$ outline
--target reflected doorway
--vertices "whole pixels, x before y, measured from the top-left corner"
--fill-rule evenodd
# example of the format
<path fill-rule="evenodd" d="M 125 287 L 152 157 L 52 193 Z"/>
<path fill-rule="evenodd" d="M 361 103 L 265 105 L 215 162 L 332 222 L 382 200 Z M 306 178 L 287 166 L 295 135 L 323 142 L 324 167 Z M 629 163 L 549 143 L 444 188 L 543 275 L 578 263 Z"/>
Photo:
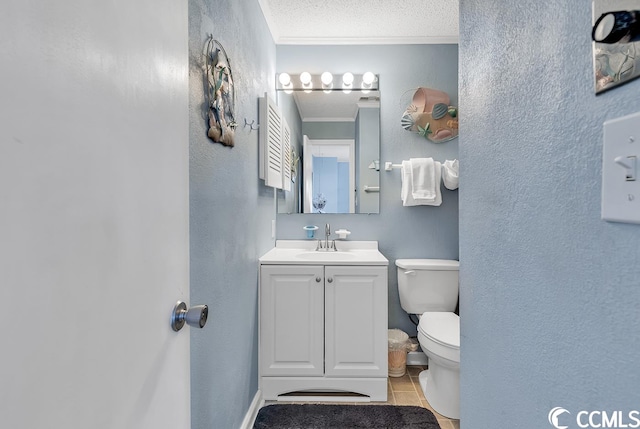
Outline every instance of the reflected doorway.
<path fill-rule="evenodd" d="M 303 155 L 304 161 L 303 172 L 304 213 L 355 213 L 356 199 L 355 188 L 355 140 L 347 139 L 338 140 L 334 139 L 311 140 L 304 134 L 303 139 Z"/>

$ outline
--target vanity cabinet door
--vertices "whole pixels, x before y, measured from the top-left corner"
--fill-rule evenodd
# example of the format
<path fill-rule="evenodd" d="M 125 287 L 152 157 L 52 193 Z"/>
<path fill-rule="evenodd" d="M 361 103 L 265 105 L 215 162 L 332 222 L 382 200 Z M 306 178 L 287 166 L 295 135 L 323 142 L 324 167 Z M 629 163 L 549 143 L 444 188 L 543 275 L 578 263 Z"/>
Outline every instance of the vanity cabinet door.
<path fill-rule="evenodd" d="M 388 294 L 387 289 L 387 267 L 377 266 L 326 266 L 325 272 L 325 374 L 329 377 L 386 377 L 388 364 L 387 347 L 388 314 L 387 309 Z"/>
<path fill-rule="evenodd" d="M 306 266 L 262 265 L 260 271 L 260 350 L 261 376 L 322 376 L 324 372 L 324 329 L 323 318 L 324 306 L 324 270 L 322 266 Z"/>

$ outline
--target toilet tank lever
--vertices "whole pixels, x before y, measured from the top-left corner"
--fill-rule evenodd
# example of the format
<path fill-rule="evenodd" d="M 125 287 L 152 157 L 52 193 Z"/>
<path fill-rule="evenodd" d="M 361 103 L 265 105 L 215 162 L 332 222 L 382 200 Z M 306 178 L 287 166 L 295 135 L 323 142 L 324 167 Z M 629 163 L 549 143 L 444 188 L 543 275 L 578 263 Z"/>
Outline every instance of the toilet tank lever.
<path fill-rule="evenodd" d="M 405 271 L 404 274 L 407 275 L 415 275 L 415 271 L 413 270 L 407 270 L 409 271 Z"/>

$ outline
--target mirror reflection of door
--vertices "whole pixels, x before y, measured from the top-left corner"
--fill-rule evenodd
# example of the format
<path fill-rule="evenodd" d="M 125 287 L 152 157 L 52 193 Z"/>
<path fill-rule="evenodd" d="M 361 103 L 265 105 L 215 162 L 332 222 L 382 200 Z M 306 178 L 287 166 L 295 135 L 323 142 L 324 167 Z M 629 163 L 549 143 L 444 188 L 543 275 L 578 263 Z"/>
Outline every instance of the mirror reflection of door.
<path fill-rule="evenodd" d="M 303 139 L 303 153 L 304 165 L 303 172 L 304 213 L 355 213 L 356 196 L 355 187 L 355 140 L 311 140 L 304 134 Z"/>
<path fill-rule="evenodd" d="M 344 213 L 379 213 L 379 193 L 380 181 L 378 168 L 380 152 L 380 91 L 373 91 L 366 93 L 359 91 L 344 92 L 336 88 L 328 94 L 323 91 L 295 91 L 288 93 L 283 90 L 278 90 L 278 104 L 291 129 L 291 143 L 296 156 L 303 160 L 292 174 L 292 191 L 278 190 L 277 213 L 317 213 L 312 208 L 311 199 L 305 205 L 305 195 L 310 195 L 311 187 L 306 188 L 303 173 L 306 167 L 305 163 L 303 135 L 312 140 L 346 140 L 351 139 L 355 141 L 354 165 L 355 171 L 355 185 L 349 189 L 356 189 L 353 197 L 355 209 Z"/>

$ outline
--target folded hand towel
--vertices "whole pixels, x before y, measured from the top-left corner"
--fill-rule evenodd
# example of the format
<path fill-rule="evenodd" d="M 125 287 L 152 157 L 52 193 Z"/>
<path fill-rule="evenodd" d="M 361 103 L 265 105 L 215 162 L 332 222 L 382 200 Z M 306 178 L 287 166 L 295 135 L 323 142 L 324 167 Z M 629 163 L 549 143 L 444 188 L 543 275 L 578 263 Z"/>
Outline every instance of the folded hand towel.
<path fill-rule="evenodd" d="M 434 162 L 435 188 L 435 198 L 431 201 L 424 199 L 419 199 L 417 200 L 413 198 L 412 185 L 412 167 L 410 161 L 402 161 L 402 170 L 401 177 L 402 181 L 401 198 L 404 206 L 428 205 L 437 206 L 441 205 L 442 199 L 440 188 L 440 182 L 442 166 L 440 162 Z"/>
<path fill-rule="evenodd" d="M 459 182 L 459 163 L 457 159 L 453 160 L 446 160 L 442 167 L 442 176 L 443 182 L 445 187 L 450 190 L 454 190 L 458 188 Z"/>
<path fill-rule="evenodd" d="M 404 206 L 413 206 L 417 205 L 412 195 L 412 178 L 411 161 L 402 161 L 401 178 L 401 198 Z"/>
<path fill-rule="evenodd" d="M 440 188 L 441 184 L 441 179 L 442 165 L 440 162 L 434 161 L 435 173 L 435 187 L 434 185 L 436 195 L 434 201 L 430 202 L 425 202 L 424 205 L 439 206 L 442 204 L 442 196 Z"/>
<path fill-rule="evenodd" d="M 435 185 L 436 180 L 434 160 L 431 158 L 411 158 L 410 160 L 412 173 L 412 195 L 415 200 L 424 200 L 427 202 L 431 202 L 435 201 L 436 195 Z"/>

